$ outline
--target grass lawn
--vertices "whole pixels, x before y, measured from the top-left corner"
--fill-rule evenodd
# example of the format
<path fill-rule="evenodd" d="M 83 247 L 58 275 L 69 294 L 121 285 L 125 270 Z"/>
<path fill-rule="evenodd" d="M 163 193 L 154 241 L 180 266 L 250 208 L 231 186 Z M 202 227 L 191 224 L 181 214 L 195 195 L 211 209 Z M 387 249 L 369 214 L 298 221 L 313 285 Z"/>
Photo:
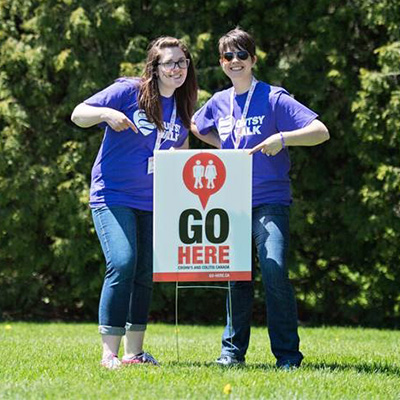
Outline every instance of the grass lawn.
<path fill-rule="evenodd" d="M 301 348 L 306 357 L 300 369 L 288 372 L 275 369 L 265 328 L 253 328 L 246 367 L 223 369 L 214 365 L 213 361 L 219 354 L 222 327 L 181 326 L 179 334 L 180 360 L 178 364 L 175 342 L 175 328 L 169 325 L 155 324 L 148 326 L 146 350 L 153 354 L 162 364 L 160 368 L 149 366 L 129 366 L 117 371 L 109 371 L 99 367 L 100 345 L 96 324 L 73 324 L 1 323 L 0 328 L 0 399 L 213 399 L 400 399 L 400 332 L 368 329 L 332 328 L 300 328 Z"/>

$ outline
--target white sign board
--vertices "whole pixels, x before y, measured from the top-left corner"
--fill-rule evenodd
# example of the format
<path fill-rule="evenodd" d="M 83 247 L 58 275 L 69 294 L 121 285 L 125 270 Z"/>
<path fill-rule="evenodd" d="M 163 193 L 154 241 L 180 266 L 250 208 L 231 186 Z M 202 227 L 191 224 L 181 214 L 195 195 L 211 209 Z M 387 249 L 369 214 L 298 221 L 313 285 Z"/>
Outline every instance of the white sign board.
<path fill-rule="evenodd" d="M 154 202 L 154 238 L 153 281 L 208 281 L 251 280 L 251 207 L 252 157 L 244 150 L 180 150 L 178 151 L 155 151 Z"/>

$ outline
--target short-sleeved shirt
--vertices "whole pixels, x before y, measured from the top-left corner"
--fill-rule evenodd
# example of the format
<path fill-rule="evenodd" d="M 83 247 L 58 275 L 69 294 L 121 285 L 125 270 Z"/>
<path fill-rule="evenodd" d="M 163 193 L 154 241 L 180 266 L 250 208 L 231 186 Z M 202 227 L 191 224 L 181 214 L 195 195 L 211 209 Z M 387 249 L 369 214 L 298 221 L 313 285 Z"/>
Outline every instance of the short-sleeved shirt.
<path fill-rule="evenodd" d="M 155 125 L 148 121 L 145 112 L 138 107 L 138 96 L 140 84 L 140 80 L 131 78 L 120 78 L 108 87 L 84 101 L 85 104 L 92 106 L 113 108 L 125 114 L 138 127 L 139 133 L 135 133 L 132 129 L 117 132 L 105 123 L 100 124 L 105 130 L 103 140 L 92 169 L 90 195 L 90 206 L 93 208 L 105 205 L 110 206 L 126 206 L 142 210 L 153 211 L 153 174 L 148 174 L 148 166 L 149 158 L 153 156 L 154 149 L 157 138 L 157 129 Z M 164 133 L 162 137 L 160 150 L 165 150 L 174 147 L 181 147 L 188 135 L 187 131 L 178 115 L 170 133 L 169 129 L 174 103 L 174 97 L 167 98 L 161 96 L 164 126 Z"/>
<path fill-rule="evenodd" d="M 258 81 L 249 106 L 244 128 L 241 131 L 242 137 L 238 148 L 252 148 L 266 139 L 270 136 L 279 132 L 291 131 L 308 126 L 318 115 L 291 97 L 285 89 Z M 289 205 L 291 201 L 290 180 L 289 176 L 290 162 L 288 149 L 284 148 L 277 155 L 269 157 L 259 151 L 253 155 L 253 183 L 252 187 L 253 207 L 265 204 L 278 204 Z M 234 95 L 233 104 L 233 116 L 231 109 L 231 97 L 234 87 L 216 93 L 204 106 L 195 113 L 194 120 L 200 133 L 204 135 L 213 129 L 218 130 L 222 149 L 233 149 L 237 131 L 237 127 L 241 125 L 241 119 L 248 92 L 238 95 Z M 240 184 L 240 176 L 237 183 Z"/>

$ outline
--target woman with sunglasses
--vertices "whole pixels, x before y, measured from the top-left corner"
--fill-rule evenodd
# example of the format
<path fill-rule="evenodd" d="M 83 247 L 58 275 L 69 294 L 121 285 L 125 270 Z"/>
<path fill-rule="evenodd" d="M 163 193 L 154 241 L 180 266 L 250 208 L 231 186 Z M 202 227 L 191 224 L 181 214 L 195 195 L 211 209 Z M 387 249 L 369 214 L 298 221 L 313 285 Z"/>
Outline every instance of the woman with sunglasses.
<path fill-rule="evenodd" d="M 297 314 L 295 296 L 289 280 L 286 261 L 289 239 L 289 207 L 291 199 L 289 173 L 290 165 L 288 146 L 314 146 L 329 139 L 329 133 L 324 124 L 317 119 L 317 114 L 292 98 L 286 90 L 256 80 L 251 71 L 257 60 L 255 42 L 247 32 L 236 28 L 219 39 L 220 64 L 224 72 L 231 80 L 233 87 L 217 93 L 195 114 L 191 130 L 200 139 L 221 149 L 249 149 L 249 153 L 253 155 L 253 185 L 252 234 L 258 256 L 265 292 L 270 342 L 277 366 L 285 369 L 300 366 L 303 356 L 299 350 L 299 338 L 297 330 Z M 222 352 L 216 363 L 225 366 L 243 364 L 250 339 L 250 328 L 254 291 L 253 282 L 232 282 L 232 318 L 227 314 L 227 323 L 222 339 Z"/>
<path fill-rule="evenodd" d="M 154 150 L 160 150 L 188 148 L 188 131 L 197 97 L 197 85 L 194 68 L 188 49 L 180 40 L 170 37 L 162 37 L 155 40 L 149 47 L 145 69 L 142 78 L 122 78 L 77 106 L 72 115 L 72 121 L 80 127 L 88 127 L 98 124 L 105 129 L 105 134 L 92 170 L 90 201 L 94 223 L 106 261 L 106 272 L 99 305 L 99 331 L 102 338 L 103 352 L 101 365 L 109 369 L 115 369 L 121 366 L 118 355 L 121 338 L 125 336 L 122 364 L 159 363 L 150 355 L 142 350 L 152 292 L 153 156 Z"/>

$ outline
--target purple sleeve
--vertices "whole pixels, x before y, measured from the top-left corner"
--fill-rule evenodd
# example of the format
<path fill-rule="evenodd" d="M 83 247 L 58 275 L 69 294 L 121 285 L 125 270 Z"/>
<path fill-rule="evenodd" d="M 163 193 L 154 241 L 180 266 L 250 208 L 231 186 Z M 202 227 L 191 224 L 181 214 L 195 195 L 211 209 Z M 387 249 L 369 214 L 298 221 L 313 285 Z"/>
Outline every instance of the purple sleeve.
<path fill-rule="evenodd" d="M 115 109 L 120 111 L 122 109 L 122 105 L 127 101 L 127 97 L 132 91 L 132 86 L 129 86 L 126 82 L 122 81 L 116 81 L 116 82 L 90 97 L 84 101 L 85 104 L 96 107 L 106 107 Z M 97 125 L 103 128 L 107 127 L 107 122 L 103 122 Z"/>
<path fill-rule="evenodd" d="M 101 91 L 95 94 L 84 101 L 84 103 L 91 106 L 104 107 L 108 107 L 113 108 L 118 110 L 121 109 L 122 104 L 125 98 L 129 88 L 125 83 L 120 82 L 116 82 Z"/>
<path fill-rule="evenodd" d="M 279 96 L 275 108 L 276 128 L 280 131 L 291 131 L 302 128 L 308 125 L 315 119 L 319 116 L 317 114 L 296 100 L 286 93 L 282 92 Z"/>
<path fill-rule="evenodd" d="M 216 121 L 214 120 L 213 109 L 213 98 L 211 98 L 194 114 L 193 119 L 198 129 L 200 134 L 205 135 L 212 129 L 216 129 Z"/>

